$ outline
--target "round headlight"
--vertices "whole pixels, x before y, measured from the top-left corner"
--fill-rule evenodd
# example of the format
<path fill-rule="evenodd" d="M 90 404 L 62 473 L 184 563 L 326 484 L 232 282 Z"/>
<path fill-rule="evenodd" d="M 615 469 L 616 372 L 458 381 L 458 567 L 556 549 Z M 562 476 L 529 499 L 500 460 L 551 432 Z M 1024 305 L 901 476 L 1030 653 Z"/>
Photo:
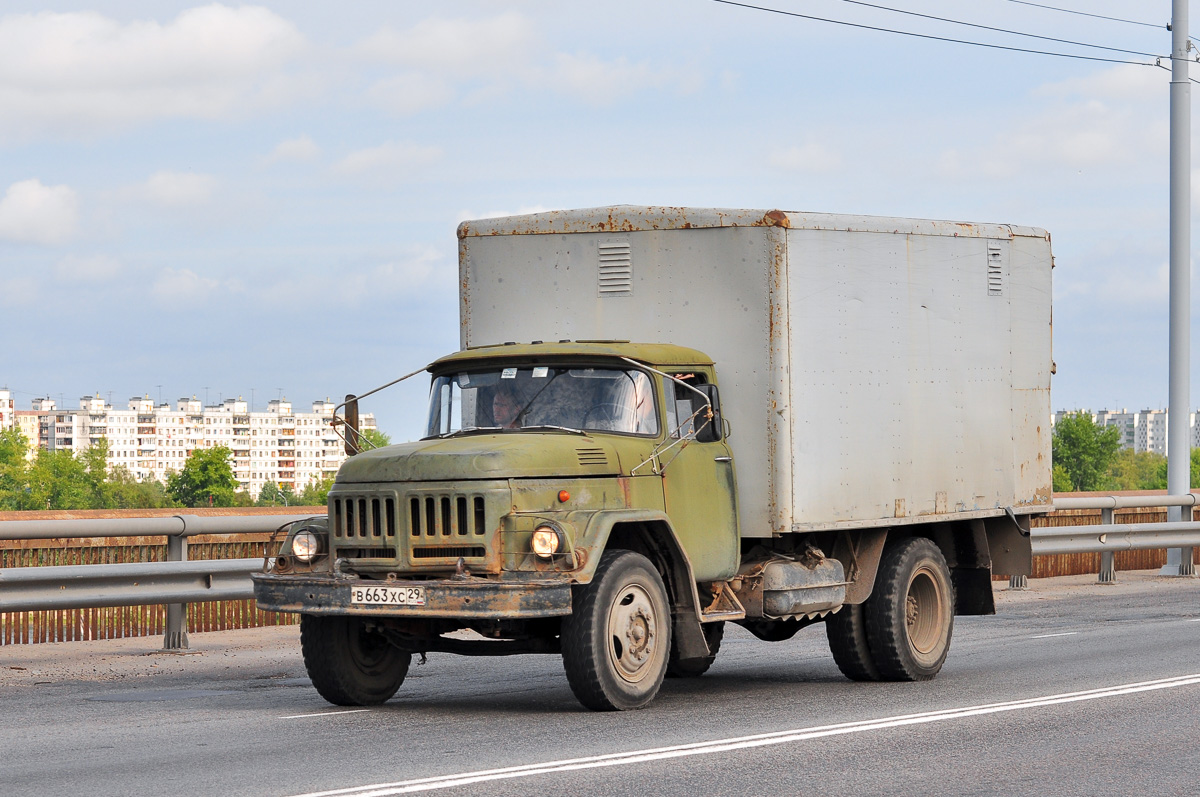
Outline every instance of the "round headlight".
<path fill-rule="evenodd" d="M 302 530 L 295 535 L 292 539 L 291 548 L 292 553 L 297 560 L 307 563 L 312 561 L 320 552 L 320 541 L 317 535 L 310 531 L 306 530 Z"/>
<path fill-rule="evenodd" d="M 540 526 L 533 533 L 531 541 L 531 549 L 538 557 L 549 558 L 559 550 L 562 540 L 559 530 L 550 526 Z"/>

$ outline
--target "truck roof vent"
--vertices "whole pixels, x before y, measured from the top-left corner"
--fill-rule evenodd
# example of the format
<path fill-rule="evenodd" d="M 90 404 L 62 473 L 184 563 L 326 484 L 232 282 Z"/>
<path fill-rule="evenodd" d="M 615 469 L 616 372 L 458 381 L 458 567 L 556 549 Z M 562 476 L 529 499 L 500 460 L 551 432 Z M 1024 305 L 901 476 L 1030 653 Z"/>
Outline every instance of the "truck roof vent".
<path fill-rule="evenodd" d="M 1004 296 L 1004 274 L 1003 249 L 999 241 L 989 241 L 987 245 L 987 287 L 989 296 Z"/>
<path fill-rule="evenodd" d="M 603 297 L 632 296 L 632 269 L 631 248 L 629 240 L 609 241 L 598 243 L 598 296 Z"/>

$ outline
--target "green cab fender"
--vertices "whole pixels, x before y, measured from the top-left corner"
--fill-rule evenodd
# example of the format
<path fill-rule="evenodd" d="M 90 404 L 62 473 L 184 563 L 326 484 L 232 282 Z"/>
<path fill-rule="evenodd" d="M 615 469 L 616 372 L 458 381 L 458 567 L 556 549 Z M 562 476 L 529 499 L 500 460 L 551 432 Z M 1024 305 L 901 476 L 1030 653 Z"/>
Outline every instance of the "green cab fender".
<path fill-rule="evenodd" d="M 590 583 L 603 552 L 612 549 L 632 550 L 648 557 L 664 576 L 672 600 L 673 632 L 680 659 L 707 657 L 709 650 L 700 622 L 701 604 L 691 564 L 675 533 L 668 516 L 660 510 L 603 510 L 592 513 L 574 547 L 586 552 L 585 563 L 575 574 L 576 584 Z"/>

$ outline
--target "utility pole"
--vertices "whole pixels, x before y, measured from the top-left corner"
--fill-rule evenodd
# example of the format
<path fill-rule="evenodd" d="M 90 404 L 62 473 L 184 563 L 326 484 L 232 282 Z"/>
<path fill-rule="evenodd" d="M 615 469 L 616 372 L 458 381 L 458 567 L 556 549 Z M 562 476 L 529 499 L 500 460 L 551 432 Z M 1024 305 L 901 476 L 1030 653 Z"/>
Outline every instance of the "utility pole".
<path fill-rule="evenodd" d="M 1170 98 L 1170 217 L 1169 380 L 1168 430 L 1168 493 L 1173 496 L 1190 494 L 1190 216 L 1190 99 L 1188 19 L 1189 0 L 1172 0 L 1172 36 Z M 1168 561 L 1161 571 L 1162 575 L 1195 575 L 1192 548 L 1168 548 Z M 1179 522 L 1183 517 L 1183 507 L 1169 507 L 1168 520 Z M 1189 506 L 1187 515 L 1190 521 L 1193 511 Z"/>

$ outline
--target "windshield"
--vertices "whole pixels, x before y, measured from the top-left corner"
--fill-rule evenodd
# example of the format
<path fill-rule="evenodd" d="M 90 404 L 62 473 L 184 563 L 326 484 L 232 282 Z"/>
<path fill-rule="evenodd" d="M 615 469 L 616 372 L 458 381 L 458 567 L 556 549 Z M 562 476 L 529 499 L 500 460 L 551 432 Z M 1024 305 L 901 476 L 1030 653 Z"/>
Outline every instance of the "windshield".
<path fill-rule="evenodd" d="M 433 380 L 426 435 L 431 437 L 475 430 L 511 430 L 552 427 L 578 431 L 602 431 L 642 435 L 657 435 L 659 426 L 650 378 L 642 371 L 581 367 L 532 366 L 500 368 L 438 376 Z"/>

